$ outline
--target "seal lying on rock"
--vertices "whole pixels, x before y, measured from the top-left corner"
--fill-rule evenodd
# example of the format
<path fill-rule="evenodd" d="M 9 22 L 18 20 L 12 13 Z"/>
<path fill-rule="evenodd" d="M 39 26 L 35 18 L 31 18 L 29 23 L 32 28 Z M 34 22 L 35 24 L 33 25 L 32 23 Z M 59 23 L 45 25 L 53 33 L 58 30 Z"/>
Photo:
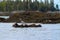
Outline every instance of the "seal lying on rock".
<path fill-rule="evenodd" d="M 16 23 L 12 26 L 16 28 L 22 27 L 20 28 L 29 27 L 42 27 L 39 23 L 39 25 L 32 24 L 30 25 L 24 24 L 26 25 L 23 24 L 19 25 Z"/>

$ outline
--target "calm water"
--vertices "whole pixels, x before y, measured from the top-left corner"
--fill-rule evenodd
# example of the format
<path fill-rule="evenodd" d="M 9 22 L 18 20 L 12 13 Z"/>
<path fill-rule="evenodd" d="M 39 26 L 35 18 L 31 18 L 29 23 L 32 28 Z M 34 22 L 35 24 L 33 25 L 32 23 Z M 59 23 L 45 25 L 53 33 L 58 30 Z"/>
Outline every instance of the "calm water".
<path fill-rule="evenodd" d="M 0 18 L 5 18 L 6 19 L 10 17 L 8 16 L 0 16 Z"/>
<path fill-rule="evenodd" d="M 41 29 L 40 27 L 36 28 L 14 28 L 12 27 L 13 23 L 0 23 L 0 40 L 60 40 L 60 24 L 40 24 L 42 25 Z"/>

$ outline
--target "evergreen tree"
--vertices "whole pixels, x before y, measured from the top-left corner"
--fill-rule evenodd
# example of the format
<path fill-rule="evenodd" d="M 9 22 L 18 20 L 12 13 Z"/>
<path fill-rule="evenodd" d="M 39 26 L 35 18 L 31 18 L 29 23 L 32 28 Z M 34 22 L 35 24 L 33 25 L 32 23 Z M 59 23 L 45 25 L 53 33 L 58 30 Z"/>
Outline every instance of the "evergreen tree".
<path fill-rule="evenodd" d="M 58 12 L 59 8 L 58 3 L 56 6 L 56 9 Z"/>
<path fill-rule="evenodd" d="M 39 1 L 41 2 L 39 2 L 36 0 L 32 2 L 32 0 L 22 0 L 24 1 L 20 0 L 14 0 L 16 1 L 10 0 L 4 0 L 0 2 L 0 11 L 5 11 L 3 12 L 7 11 L 12 12 L 10 11 L 15 11 L 26 10 L 24 11 L 28 10 L 26 11 L 30 10 L 34 11 L 38 10 L 43 11 L 54 11 L 59 9 L 58 6 L 57 4 L 55 9 L 54 5 L 54 0 L 50 0 L 50 4 L 48 1 L 49 0 L 45 0 L 45 4 L 42 0 Z"/>

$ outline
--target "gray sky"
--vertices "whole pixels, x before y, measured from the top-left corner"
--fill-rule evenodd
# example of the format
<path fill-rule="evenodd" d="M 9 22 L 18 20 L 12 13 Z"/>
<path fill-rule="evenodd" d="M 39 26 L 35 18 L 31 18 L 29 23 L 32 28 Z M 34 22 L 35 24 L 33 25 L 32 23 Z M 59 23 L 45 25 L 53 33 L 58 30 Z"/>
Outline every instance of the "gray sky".
<path fill-rule="evenodd" d="M 54 4 L 56 5 L 57 3 L 59 6 L 59 10 L 60 8 L 60 0 L 54 0 Z"/>

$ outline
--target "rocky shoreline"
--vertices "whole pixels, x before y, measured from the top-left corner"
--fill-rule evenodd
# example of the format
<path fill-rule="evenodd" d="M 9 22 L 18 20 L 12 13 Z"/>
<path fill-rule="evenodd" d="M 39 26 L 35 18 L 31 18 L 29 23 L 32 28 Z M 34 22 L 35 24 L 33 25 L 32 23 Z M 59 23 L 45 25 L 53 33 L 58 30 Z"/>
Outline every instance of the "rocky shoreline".
<path fill-rule="evenodd" d="M 0 22 L 16 22 L 20 23 L 21 22 L 20 20 L 21 18 L 24 22 L 29 23 L 42 23 L 46 24 L 50 23 L 55 24 L 56 23 L 60 23 L 60 13 L 52 13 L 40 12 L 24 12 L 20 13 L 15 13 L 11 15 L 10 16 L 8 19 L 2 18 L 0 18 Z"/>

